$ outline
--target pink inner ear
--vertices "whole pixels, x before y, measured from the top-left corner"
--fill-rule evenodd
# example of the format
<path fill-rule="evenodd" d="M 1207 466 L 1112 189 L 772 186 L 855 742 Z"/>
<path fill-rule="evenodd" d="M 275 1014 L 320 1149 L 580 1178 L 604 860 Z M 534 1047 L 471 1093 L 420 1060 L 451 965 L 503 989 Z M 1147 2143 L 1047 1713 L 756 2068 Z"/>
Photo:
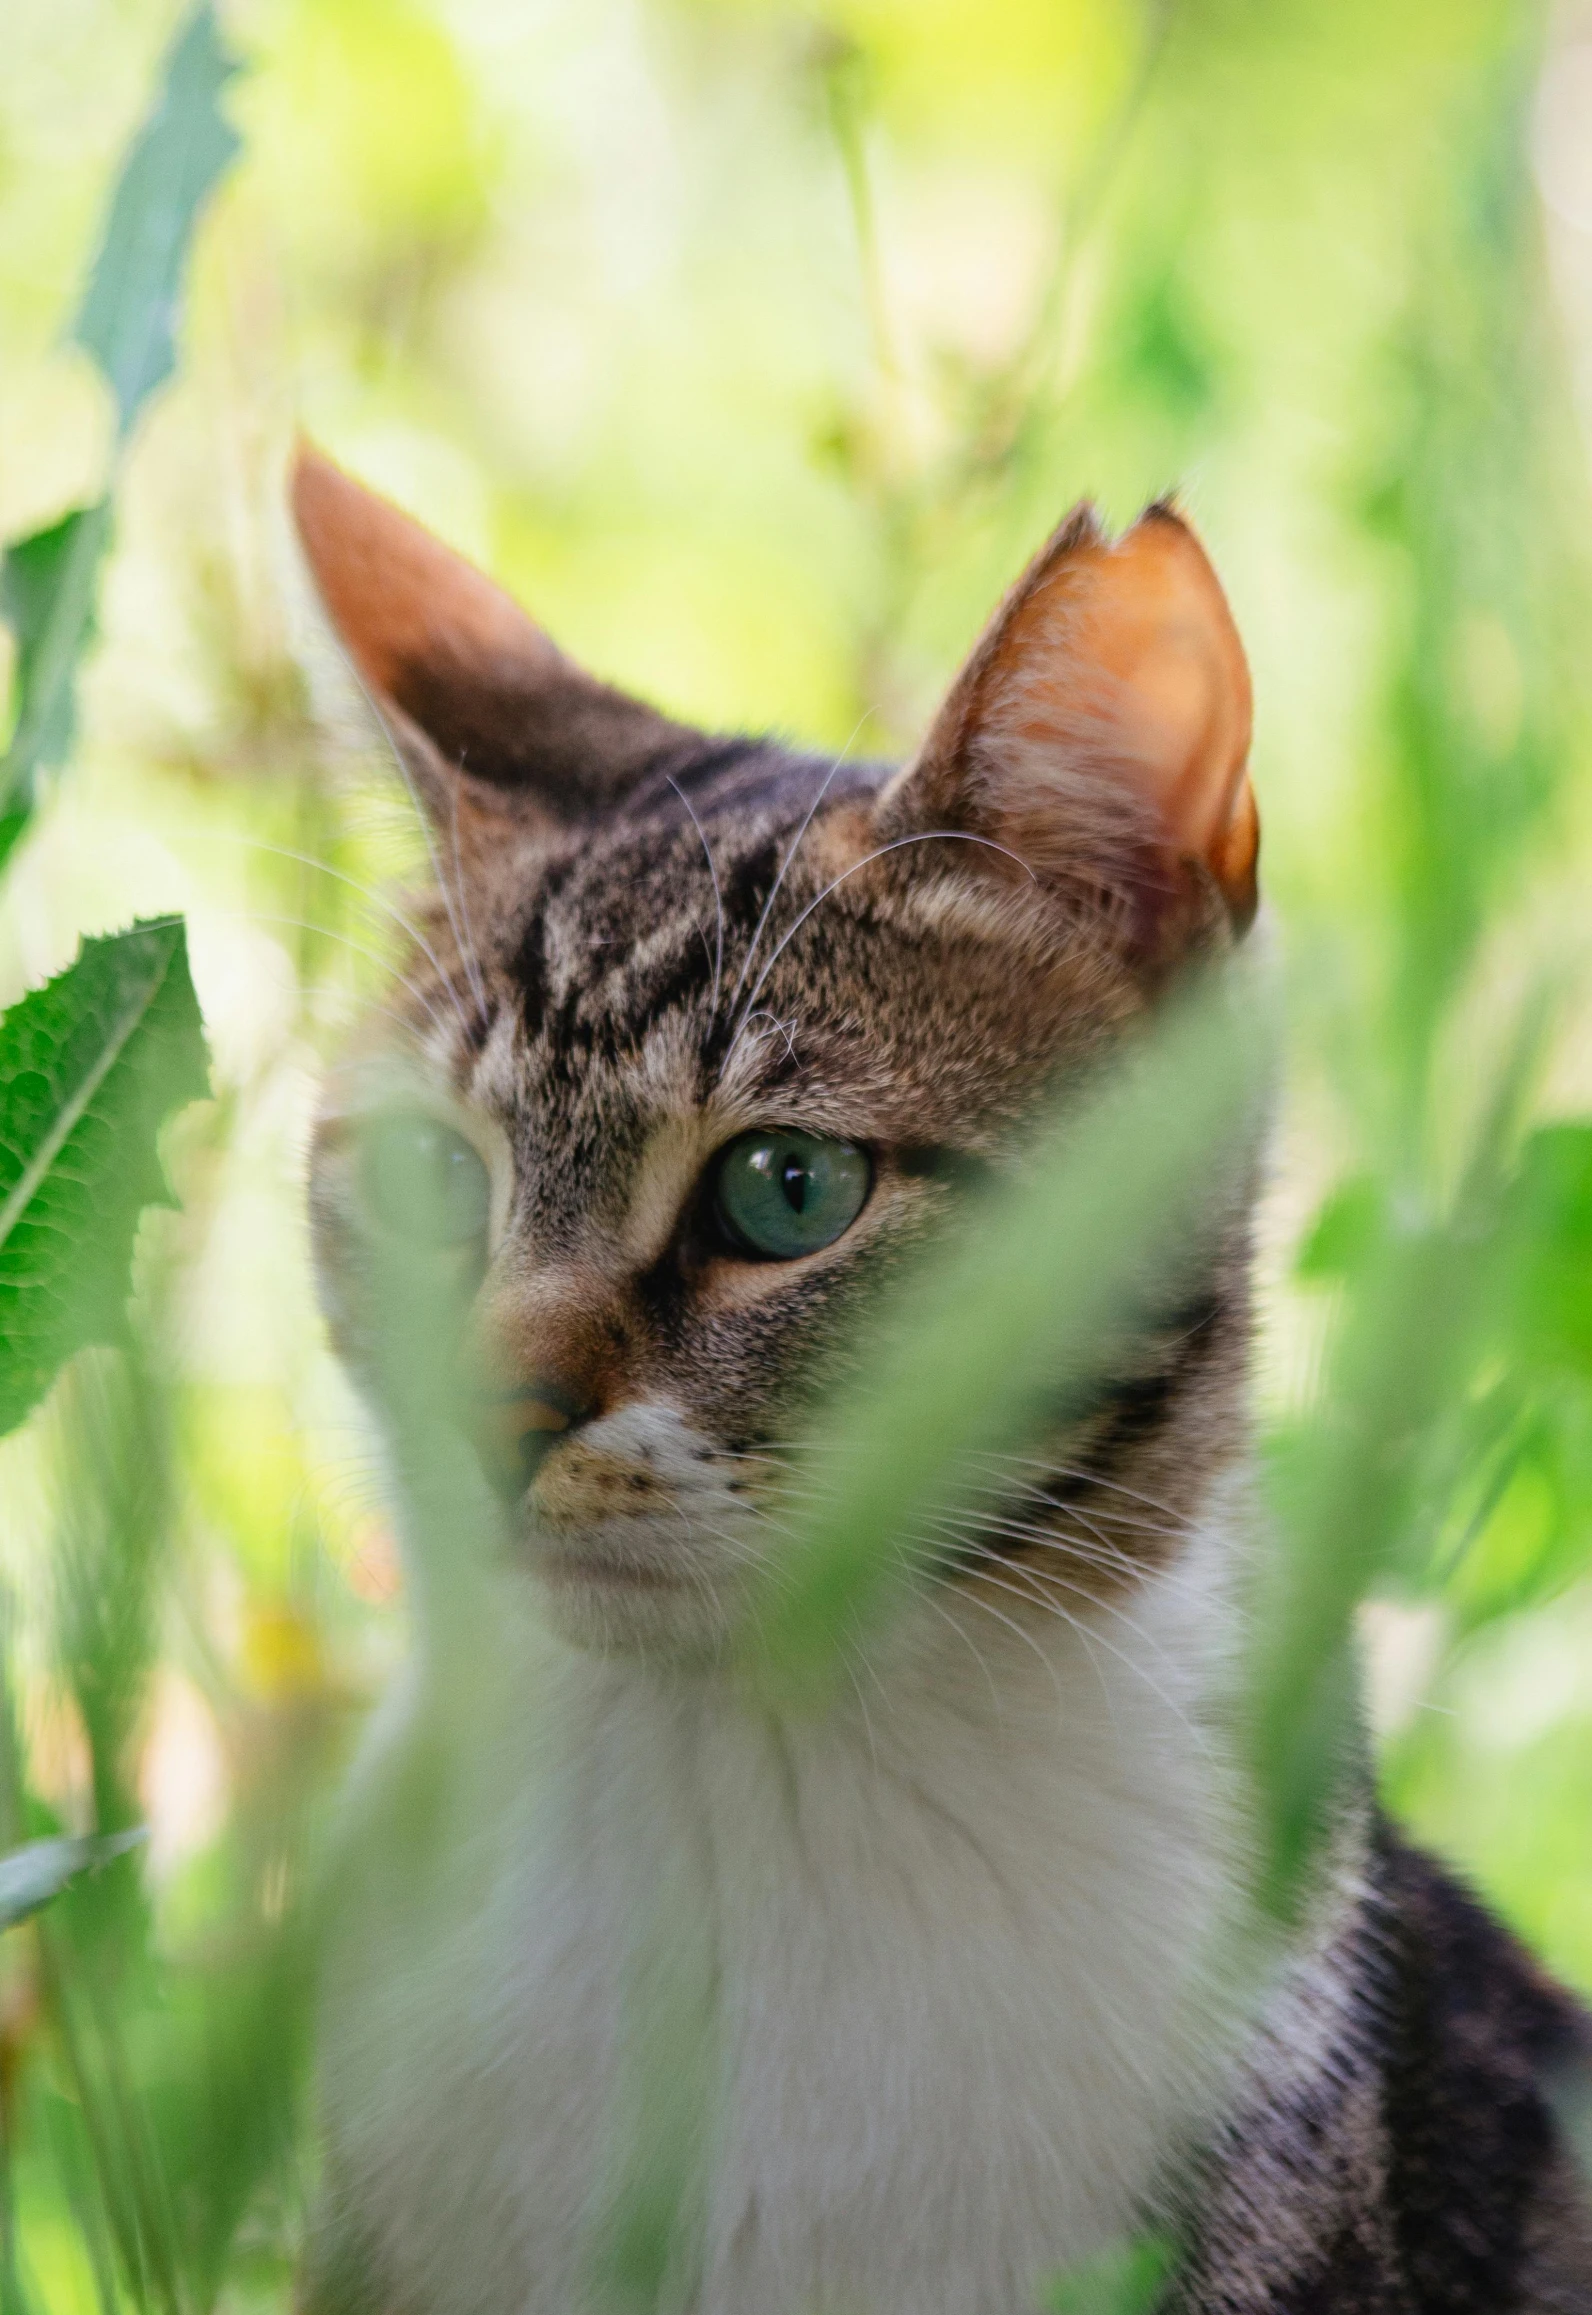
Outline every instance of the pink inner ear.
<path fill-rule="evenodd" d="M 690 746 L 693 735 L 574 665 L 503 590 L 415 522 L 304 445 L 293 474 L 293 506 L 307 561 L 331 619 L 428 809 L 452 841 L 480 813 L 495 827 L 510 812 L 518 831 L 563 829 L 587 814 L 609 810 L 631 782 L 666 749 Z"/>
<path fill-rule="evenodd" d="M 294 459 L 292 506 L 304 551 L 329 616 L 361 676 L 376 694 L 403 702 L 406 671 L 441 664 L 499 679 L 550 670 L 562 662 L 555 645 L 502 589 L 395 506 L 357 483 L 306 443 Z"/>
<path fill-rule="evenodd" d="M 1097 549 L 1083 557 L 1081 617 L 1073 633 L 1071 656 L 1107 673 L 1122 722 L 1122 761 L 1142 776 L 1146 798 L 1156 806 L 1169 842 L 1180 855 L 1207 860 L 1233 819 L 1246 770 L 1251 733 L 1251 696 L 1247 666 L 1231 616 L 1209 563 L 1190 532 L 1177 519 L 1156 513 L 1142 520 L 1117 546 Z"/>
<path fill-rule="evenodd" d="M 1144 901 L 1187 887 L 1175 864 L 1195 861 L 1209 871 L 1240 930 L 1254 914 L 1258 821 L 1247 777 L 1252 698 L 1244 653 L 1222 589 L 1194 534 L 1170 508 L 1158 505 L 1113 544 L 1084 507 L 1067 520 L 1012 589 L 959 677 L 916 761 L 886 793 L 887 820 L 981 829 L 1041 876 L 1127 876 Z M 1144 881 L 1148 853 L 1162 864 Z"/>
<path fill-rule="evenodd" d="M 1046 752 L 1057 768 L 1055 808 L 1064 815 L 1083 778 L 1123 786 L 1149 813 L 1157 838 L 1171 855 L 1204 863 L 1239 914 L 1252 910 L 1257 824 L 1246 776 L 1251 730 L 1251 692 L 1242 646 L 1215 574 L 1193 535 L 1175 515 L 1156 508 L 1115 544 L 1089 536 L 1065 547 L 1014 604 L 982 673 L 974 721 L 987 719 L 996 732 L 1020 730 L 1026 764 L 1020 815 L 1033 835 L 1036 812 L 1034 753 Z M 986 762 L 992 802 L 1000 810 L 998 749 L 996 763 Z"/>

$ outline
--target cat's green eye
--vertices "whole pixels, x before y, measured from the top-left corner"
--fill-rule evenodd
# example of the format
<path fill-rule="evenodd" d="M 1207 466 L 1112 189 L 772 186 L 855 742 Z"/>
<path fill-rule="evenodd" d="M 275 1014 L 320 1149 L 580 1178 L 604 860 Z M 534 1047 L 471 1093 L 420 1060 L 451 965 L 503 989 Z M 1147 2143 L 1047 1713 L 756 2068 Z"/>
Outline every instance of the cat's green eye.
<path fill-rule="evenodd" d="M 854 1222 L 870 1194 L 872 1171 L 867 1153 L 856 1145 L 799 1132 L 764 1129 L 744 1134 L 725 1148 L 717 1161 L 712 1183 L 714 1211 L 724 1234 L 739 1251 L 767 1259 L 793 1259 L 822 1249 L 837 1240 Z"/>
<path fill-rule="evenodd" d="M 485 1241 L 490 1217 L 490 1180 L 481 1156 L 467 1139 L 425 1113 L 397 1112 L 372 1120 L 362 1132 L 359 1156 L 359 1190 L 366 1217 L 387 1235 L 436 1250 Z"/>

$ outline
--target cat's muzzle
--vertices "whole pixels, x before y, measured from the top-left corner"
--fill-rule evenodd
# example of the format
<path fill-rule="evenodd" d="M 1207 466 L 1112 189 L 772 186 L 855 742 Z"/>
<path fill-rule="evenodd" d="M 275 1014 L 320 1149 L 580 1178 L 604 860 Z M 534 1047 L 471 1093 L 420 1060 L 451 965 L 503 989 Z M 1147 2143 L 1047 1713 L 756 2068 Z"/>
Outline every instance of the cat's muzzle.
<path fill-rule="evenodd" d="M 576 1402 L 570 1393 L 553 1384 L 541 1382 L 483 1395 L 477 1402 L 471 1426 L 473 1439 L 489 1482 L 505 1503 L 512 1507 L 522 1500 L 552 1444 L 588 1419 L 593 1410 Z"/>

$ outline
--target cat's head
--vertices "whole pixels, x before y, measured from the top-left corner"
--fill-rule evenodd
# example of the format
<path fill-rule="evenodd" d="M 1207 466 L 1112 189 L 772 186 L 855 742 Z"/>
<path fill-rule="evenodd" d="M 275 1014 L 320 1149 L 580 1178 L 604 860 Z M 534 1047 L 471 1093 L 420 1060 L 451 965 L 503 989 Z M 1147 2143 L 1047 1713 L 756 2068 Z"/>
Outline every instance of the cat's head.
<path fill-rule="evenodd" d="M 423 1202 L 433 1243 L 420 1253 L 456 1284 L 473 1432 L 506 1509 L 505 1549 L 536 1573 L 564 1630 L 597 1646 L 715 1647 L 787 1531 L 766 1512 L 817 1376 L 842 1377 L 861 1306 L 1054 1092 L 1141 1017 L 1190 958 L 1230 948 L 1254 914 L 1257 823 L 1247 775 L 1251 704 L 1244 656 L 1217 578 L 1185 521 L 1158 505 L 1114 543 L 1081 511 L 1044 546 L 993 617 L 914 760 L 902 770 L 689 730 L 584 674 L 495 586 L 396 510 L 306 452 L 295 477 L 298 524 L 323 601 L 427 812 L 437 883 L 403 981 L 333 1079 L 317 1138 L 312 1197 L 333 1337 L 357 1375 L 373 1372 L 370 1266 Z M 993 1502 L 987 1564 L 1106 1593 L 1164 1554 L 1232 1440 L 1245 1319 L 1242 1249 L 1229 1238 L 1192 1306 L 1141 1345 L 1121 1385 Z"/>

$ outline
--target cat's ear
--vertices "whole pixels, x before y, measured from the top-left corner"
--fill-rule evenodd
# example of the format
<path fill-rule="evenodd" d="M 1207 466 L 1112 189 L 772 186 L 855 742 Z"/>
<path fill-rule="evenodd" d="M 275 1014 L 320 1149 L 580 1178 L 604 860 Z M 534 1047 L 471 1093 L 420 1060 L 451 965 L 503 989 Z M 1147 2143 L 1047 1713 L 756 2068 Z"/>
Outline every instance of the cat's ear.
<path fill-rule="evenodd" d="M 489 844 L 494 825 L 563 825 L 602 809 L 687 736 L 655 711 L 587 675 L 493 582 L 398 508 L 356 482 L 309 445 L 299 446 L 292 474 L 292 509 L 308 564 L 331 622 L 435 820 Z"/>
<path fill-rule="evenodd" d="M 1255 913 L 1258 819 L 1247 772 L 1252 694 L 1242 645 L 1216 575 L 1192 530 L 1170 506 L 1154 505 L 1118 541 L 1108 540 L 1088 507 L 1078 509 L 1045 546 L 1010 592 L 958 678 L 917 757 L 883 799 L 883 832 L 940 827 L 981 836 L 1045 884 L 1103 892 L 1116 904 L 1132 940 L 1152 956 L 1167 957 L 1205 914 L 1222 914 L 1241 932 Z M 991 849 L 982 856 L 995 873 L 1023 873 Z"/>

